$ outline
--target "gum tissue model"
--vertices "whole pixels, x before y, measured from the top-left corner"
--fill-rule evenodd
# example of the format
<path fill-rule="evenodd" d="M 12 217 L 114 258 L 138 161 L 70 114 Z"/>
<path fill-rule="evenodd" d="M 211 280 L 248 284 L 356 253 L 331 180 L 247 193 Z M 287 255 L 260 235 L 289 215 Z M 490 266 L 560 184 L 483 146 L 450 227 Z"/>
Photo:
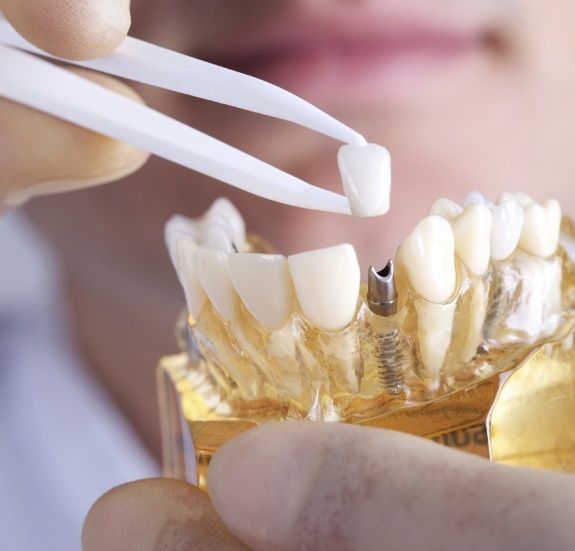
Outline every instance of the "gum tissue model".
<path fill-rule="evenodd" d="M 158 372 L 164 440 L 165 473 L 205 486 L 205 470 L 213 453 L 229 438 L 261 423 L 295 419 L 334 421 L 405 431 L 506 464 L 575 471 L 575 354 L 573 347 L 575 292 L 575 230 L 570 220 L 562 217 L 560 205 L 553 199 L 540 204 L 522 193 L 504 193 L 496 204 L 474 191 L 461 206 L 448 199 L 438 199 L 400 246 L 394 260 L 369 269 L 367 283 L 362 285 L 355 250 L 349 243 L 285 257 L 275 253 L 263 239 L 247 234 L 241 215 L 227 199 L 218 199 L 200 220 L 174 216 L 166 226 L 167 247 L 185 293 L 187 311 L 177 327 L 181 353 L 162 359 Z"/>

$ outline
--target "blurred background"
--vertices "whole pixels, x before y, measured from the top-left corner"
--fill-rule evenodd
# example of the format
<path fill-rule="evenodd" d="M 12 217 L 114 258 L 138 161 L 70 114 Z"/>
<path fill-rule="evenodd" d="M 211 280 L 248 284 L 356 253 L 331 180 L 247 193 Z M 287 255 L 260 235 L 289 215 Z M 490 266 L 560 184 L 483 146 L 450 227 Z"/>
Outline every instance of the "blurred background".
<path fill-rule="evenodd" d="M 157 359 L 176 350 L 173 328 L 184 301 L 163 244 L 163 224 L 175 213 L 197 217 L 219 196 L 229 197 L 243 213 L 249 229 L 270 240 L 283 255 L 349 241 L 355 246 L 363 268 L 384 264 L 434 199 L 443 195 L 459 202 L 475 188 L 494 201 L 502 191 L 522 190 L 537 199 L 558 198 L 567 214 L 575 210 L 572 177 L 575 161 L 575 33 L 575 5 L 569 0 L 244 0 L 135 0 L 132 4 L 134 36 L 274 82 L 317 104 L 373 141 L 389 148 L 393 161 L 392 211 L 377 220 L 360 220 L 304 211 L 269 203 L 154 157 L 140 171 L 114 184 L 35 200 L 19 210 L 0 215 L 0 549 L 79 549 L 80 523 L 92 502 L 107 489 L 122 482 L 159 473 L 160 443 L 154 375 Z M 133 88 L 151 106 L 311 182 L 340 191 L 336 159 L 338 144 L 289 124 L 143 86 Z M 80 155 L 69 145 L 54 158 L 63 165 Z M 0 140 L 0 165 L 10 162 L 10 146 Z"/>

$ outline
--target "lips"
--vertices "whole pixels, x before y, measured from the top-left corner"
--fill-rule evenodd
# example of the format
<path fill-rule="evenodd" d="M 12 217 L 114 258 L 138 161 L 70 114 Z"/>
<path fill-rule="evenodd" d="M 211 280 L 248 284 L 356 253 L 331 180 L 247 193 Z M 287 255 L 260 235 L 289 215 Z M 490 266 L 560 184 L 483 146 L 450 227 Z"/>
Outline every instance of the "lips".
<path fill-rule="evenodd" d="M 361 8 L 345 17 L 341 14 L 322 17 L 295 15 L 239 41 L 230 44 L 228 49 L 210 57 L 210 61 L 272 82 L 310 99 L 326 102 L 352 96 L 357 99 L 385 101 L 385 95 L 404 94 L 420 88 L 430 76 L 438 75 L 456 63 L 483 49 L 487 45 L 485 24 L 456 24 L 426 15 L 410 13 L 368 13 Z"/>

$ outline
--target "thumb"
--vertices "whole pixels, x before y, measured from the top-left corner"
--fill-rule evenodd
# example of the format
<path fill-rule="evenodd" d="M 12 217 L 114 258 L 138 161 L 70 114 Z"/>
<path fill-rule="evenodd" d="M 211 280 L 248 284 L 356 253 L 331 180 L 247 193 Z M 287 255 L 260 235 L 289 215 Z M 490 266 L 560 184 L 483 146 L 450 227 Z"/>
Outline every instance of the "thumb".
<path fill-rule="evenodd" d="M 272 424 L 245 433 L 227 443 L 213 458 L 208 475 L 210 498 L 221 518 L 232 531 L 255 550 L 338 549 L 426 550 L 547 549 L 572 549 L 571 527 L 574 508 L 572 476 L 557 473 L 530 471 L 492 464 L 482 459 L 444 448 L 432 442 L 400 433 L 341 424 L 303 422 Z"/>
<path fill-rule="evenodd" d="M 40 48 L 55 56 L 67 59 L 91 59 L 109 54 L 124 40 L 130 25 L 129 0 L 0 0 L 0 10 L 20 34 Z"/>

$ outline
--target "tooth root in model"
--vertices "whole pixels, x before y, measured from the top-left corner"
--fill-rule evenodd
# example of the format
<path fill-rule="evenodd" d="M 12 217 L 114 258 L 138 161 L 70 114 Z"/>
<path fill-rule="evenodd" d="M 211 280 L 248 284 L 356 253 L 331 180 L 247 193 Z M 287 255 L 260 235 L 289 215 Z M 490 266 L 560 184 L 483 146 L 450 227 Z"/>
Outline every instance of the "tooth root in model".
<path fill-rule="evenodd" d="M 447 304 L 438 304 L 429 302 L 419 297 L 415 301 L 418 323 L 417 332 L 420 356 L 427 375 L 431 381 L 431 388 L 435 389 L 439 383 L 441 373 L 452 338 L 454 315 L 457 303 L 456 299 Z"/>
<path fill-rule="evenodd" d="M 461 355 L 462 362 L 466 363 L 470 361 L 476 356 L 478 346 L 483 342 L 483 329 L 487 310 L 488 300 L 488 284 L 480 278 L 472 278 L 471 285 L 469 290 L 470 296 L 469 312 L 465 321 L 466 325 L 466 336 Z"/>
<path fill-rule="evenodd" d="M 354 248 L 347 243 L 338 246 L 296 254 L 288 258 L 289 267 L 299 305 L 304 315 L 319 331 L 318 339 L 332 375 L 340 386 L 351 392 L 357 391 L 357 362 L 361 361 L 358 340 L 358 332 L 355 325 L 350 325 L 356 315 L 360 284 L 360 269 Z"/>
<path fill-rule="evenodd" d="M 421 220 L 412 232 L 404 241 L 398 250 L 398 262 L 404 267 L 412 288 L 419 297 L 415 301 L 418 327 L 417 332 L 421 359 L 427 375 L 437 385 L 441 371 L 451 339 L 456 300 L 453 296 L 456 288 L 455 241 L 453 230 L 449 221 L 439 215 L 431 215 Z"/>

